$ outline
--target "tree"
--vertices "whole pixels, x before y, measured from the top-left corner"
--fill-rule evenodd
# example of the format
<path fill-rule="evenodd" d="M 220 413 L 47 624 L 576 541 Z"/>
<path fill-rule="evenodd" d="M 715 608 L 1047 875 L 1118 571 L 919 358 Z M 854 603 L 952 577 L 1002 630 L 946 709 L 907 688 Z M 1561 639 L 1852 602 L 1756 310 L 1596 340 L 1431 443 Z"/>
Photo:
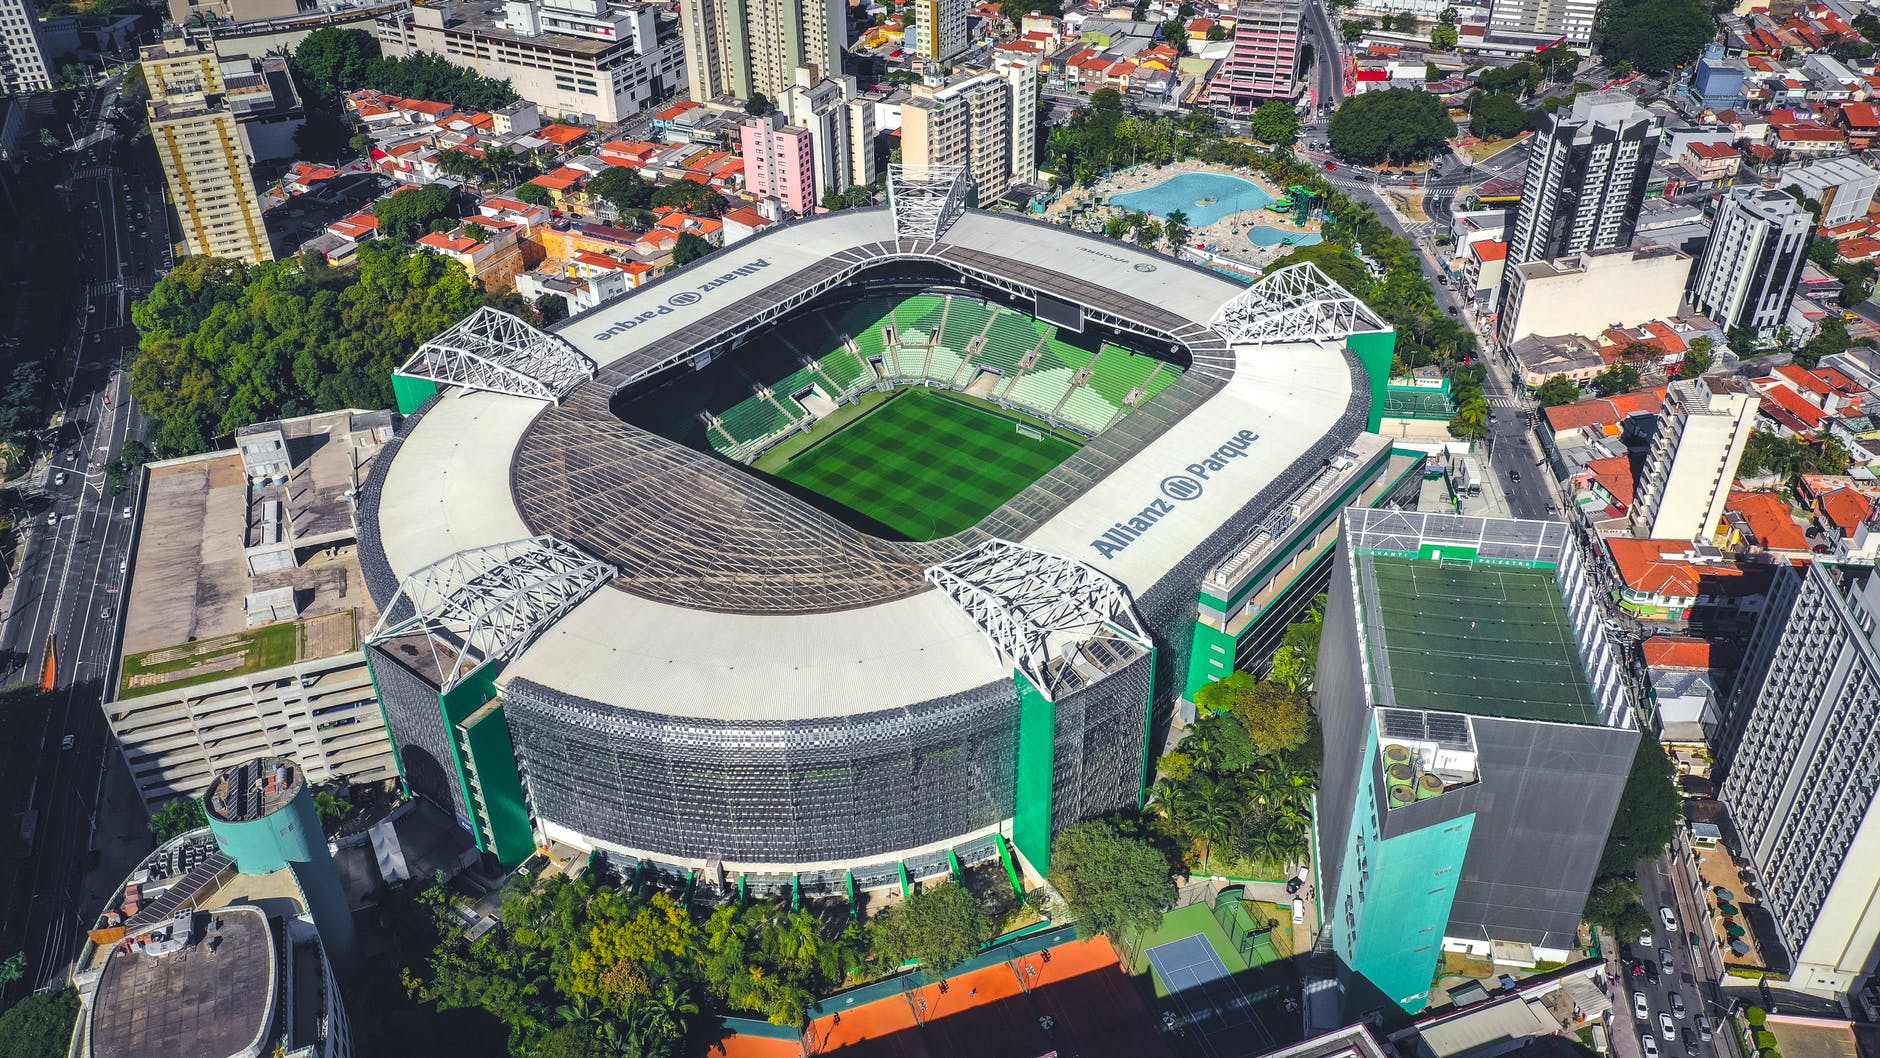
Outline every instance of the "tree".
<path fill-rule="evenodd" d="M 317 28 L 307 34 L 295 48 L 291 58 L 291 66 L 297 81 L 303 90 L 322 100 L 333 100 L 346 93 L 365 86 L 369 65 L 382 56 L 376 38 L 363 30 L 328 27 Z"/>
<path fill-rule="evenodd" d="M 321 789 L 314 794 L 314 805 L 324 831 L 330 835 L 336 833 L 341 822 L 354 813 L 356 806 L 335 792 Z"/>
<path fill-rule="evenodd" d="M 1345 20 L 1341 25 L 1341 34 L 1347 42 L 1355 42 L 1377 27 L 1371 19 L 1364 17 Z"/>
<path fill-rule="evenodd" d="M 1430 36 L 1430 43 L 1432 48 L 1439 51 L 1452 51 L 1458 46 L 1459 40 L 1458 30 L 1454 25 L 1445 23 L 1438 25 L 1432 29 Z"/>
<path fill-rule="evenodd" d="M 596 174 L 587 181 L 586 190 L 589 195 L 606 201 L 618 210 L 643 210 L 650 206 L 653 188 L 638 171 L 630 168 L 614 166 Z"/>
<path fill-rule="evenodd" d="M 1299 132 L 1299 117 L 1297 109 L 1285 100 L 1276 99 L 1263 102 L 1252 114 L 1249 121 L 1249 133 L 1260 141 L 1278 146 L 1289 146 L 1297 141 Z"/>
<path fill-rule="evenodd" d="M 1195 696 L 1197 706 L 1212 713 L 1228 712 L 1243 726 L 1260 754 L 1273 755 L 1295 748 L 1305 741 L 1310 727 L 1309 705 L 1301 694 L 1275 682 L 1258 680 L 1248 672 L 1237 671 L 1198 690 Z"/>
<path fill-rule="evenodd" d="M 540 315 L 544 326 L 558 322 L 567 318 L 569 314 L 569 308 L 563 295 L 548 293 L 536 298 L 536 310 Z"/>
<path fill-rule="evenodd" d="M 1370 290 L 1372 281 L 1364 263 L 1355 256 L 1350 248 L 1337 243 L 1327 241 L 1295 248 L 1268 266 L 1268 273 L 1299 263 L 1311 263 L 1347 290 L 1361 296 Z"/>
<path fill-rule="evenodd" d="M 1184 49 L 1188 38 L 1188 34 L 1184 25 L 1180 20 L 1170 20 L 1161 24 L 1158 31 L 1158 35 L 1161 39 L 1180 51 Z"/>
<path fill-rule="evenodd" d="M 1176 893 L 1167 856 L 1141 836 L 1126 820 L 1103 819 L 1074 824 L 1058 834 L 1052 845 L 1050 880 L 1078 921 L 1080 934 L 1087 937 L 1103 931 L 1113 937 L 1155 928 L 1160 922 L 1161 912 L 1175 901 Z"/>
<path fill-rule="evenodd" d="M 1206 33 L 1206 39 L 1210 42 L 1219 42 L 1227 40 L 1227 32 L 1225 28 L 1217 23 L 1217 24 L 1210 26 Z"/>
<path fill-rule="evenodd" d="M 1576 403 L 1582 398 L 1578 383 L 1564 375 L 1555 375 L 1545 380 L 1535 391 L 1534 397 L 1541 408 L 1553 407 Z"/>
<path fill-rule="evenodd" d="M 1657 739 L 1642 737 L 1607 839 L 1599 870 L 1600 875 L 1631 873 L 1641 861 L 1656 857 L 1668 847 L 1683 819 L 1682 800 L 1676 785 L 1676 769 Z"/>
<path fill-rule="evenodd" d="M 1701 376 L 1710 369 L 1714 362 L 1714 340 L 1707 335 L 1700 335 L 1689 341 L 1686 353 L 1680 365 L 1678 377 L 1682 379 L 1693 379 Z"/>
<path fill-rule="evenodd" d="M 3 962 L 0 962 L 0 986 L 5 986 L 24 977 L 28 964 L 25 952 L 16 952 Z"/>
<path fill-rule="evenodd" d="M 935 974 L 942 974 L 976 954 L 996 933 L 996 928 L 971 892 L 950 880 L 918 891 L 905 902 L 880 913 L 870 927 L 875 951 L 893 964 L 913 960 Z"/>
<path fill-rule="evenodd" d="M 1829 271 L 1842 283 L 1843 288 L 1838 300 L 1843 308 L 1851 307 L 1865 301 L 1873 292 L 1876 276 L 1880 271 L 1880 267 L 1870 260 L 1857 261 L 1837 261 Z"/>
<path fill-rule="evenodd" d="M 425 233 L 437 220 L 454 218 L 453 205 L 454 193 L 448 185 L 430 184 L 396 193 L 375 203 L 374 209 L 380 235 L 386 239 L 411 240 Z"/>
<path fill-rule="evenodd" d="M 1651 920 L 1641 902 L 1641 890 L 1635 879 L 1624 875 L 1614 875 L 1598 880 L 1589 893 L 1582 918 L 1618 938 L 1637 937 L 1640 932 L 1651 930 Z"/>
<path fill-rule="evenodd" d="M 1201 776 L 1181 802 L 1181 807 L 1172 820 L 1184 831 L 1203 841 L 1202 864 L 1207 864 L 1214 844 L 1228 839 L 1235 831 L 1242 817 L 1243 799 L 1234 784 L 1208 776 Z"/>
<path fill-rule="evenodd" d="M 753 117 L 764 117 L 775 110 L 775 106 L 767 96 L 760 92 L 753 92 L 746 104 L 745 109 L 746 113 Z"/>
<path fill-rule="evenodd" d="M 1476 92 L 1470 98 L 1470 120 L 1473 133 L 1483 139 L 1497 139 L 1515 135 L 1528 127 L 1529 117 L 1513 94 Z"/>
<path fill-rule="evenodd" d="M 554 196 L 549 190 L 541 185 L 533 183 L 522 183 L 516 189 L 514 194 L 517 199 L 527 204 L 548 207 L 554 205 Z"/>
<path fill-rule="evenodd" d="M 722 198 L 707 185 L 682 179 L 655 189 L 650 197 L 650 203 L 653 208 L 671 207 L 694 215 L 714 214 L 722 210 Z"/>
<path fill-rule="evenodd" d="M 1808 259 L 1824 269 L 1831 269 L 1839 259 L 1839 245 L 1835 240 L 1826 238 L 1816 238 L 1811 243 L 1807 252 Z"/>
<path fill-rule="evenodd" d="M 1853 344 L 1846 321 L 1834 314 L 1825 318 L 1809 341 L 1794 353 L 1794 362 L 1811 370 L 1824 358 L 1844 351 Z"/>
<path fill-rule="evenodd" d="M 479 110 L 494 110 L 515 102 L 518 97 L 509 81 L 481 77 L 472 70 L 454 64 L 439 56 L 427 53 L 419 53 L 404 58 L 379 58 L 368 62 L 361 83 L 349 87 L 365 87 L 405 97 L 441 101 L 460 108 Z"/>
<path fill-rule="evenodd" d="M 180 797 L 169 802 L 150 815 L 149 826 L 157 844 L 162 844 L 184 833 L 207 825 L 206 813 L 201 799 L 196 797 Z"/>
<path fill-rule="evenodd" d="M 1602 396 L 1612 396 L 1637 390 L 1641 384 L 1640 371 L 1631 363 L 1622 361 L 1613 364 L 1594 378 L 1592 383 L 1595 390 Z"/>
<path fill-rule="evenodd" d="M 1441 10 L 1438 16 L 1438 20 L 1440 24 L 1453 25 L 1457 23 L 1459 17 L 1459 13 L 1457 8 L 1453 6 L 1447 6 Z"/>
<path fill-rule="evenodd" d="M 35 993 L 24 997 L 0 1015 L 0 1056 L 7 1058 L 63 1058 L 70 1046 L 80 1007 L 75 989 L 68 987 L 56 992 Z"/>
<path fill-rule="evenodd" d="M 1619 0 L 1601 7 L 1599 14 L 1601 55 L 1611 63 L 1625 62 L 1648 73 L 1664 73 L 1695 58 L 1716 35 L 1716 26 L 1710 8 L 1700 0 Z"/>
<path fill-rule="evenodd" d="M 1401 34 L 1413 34 L 1419 29 L 1419 20 L 1414 13 L 1406 11 L 1388 17 L 1389 28 Z"/>
<path fill-rule="evenodd" d="M 1402 164 L 1434 157 L 1457 131 L 1438 95 L 1411 89 L 1390 89 L 1348 97 L 1333 115 L 1327 129 L 1333 148 L 1356 164 L 1371 165 L 1387 162 Z"/>
<path fill-rule="evenodd" d="M 683 232 L 675 242 L 673 254 L 675 266 L 682 267 L 714 252 L 716 248 L 707 240 L 691 232 Z"/>
<path fill-rule="evenodd" d="M 1189 233 L 1189 219 L 1184 210 L 1173 210 L 1164 219 L 1162 227 L 1164 236 L 1172 248 L 1178 249 L 1185 244 Z"/>

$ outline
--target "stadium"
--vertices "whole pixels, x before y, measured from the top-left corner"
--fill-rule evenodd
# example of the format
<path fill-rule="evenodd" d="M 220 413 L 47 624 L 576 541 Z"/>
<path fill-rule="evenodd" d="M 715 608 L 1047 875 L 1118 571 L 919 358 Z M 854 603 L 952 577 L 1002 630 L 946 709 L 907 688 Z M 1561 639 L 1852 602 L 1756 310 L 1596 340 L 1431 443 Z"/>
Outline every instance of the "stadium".
<path fill-rule="evenodd" d="M 492 858 L 513 864 L 547 841 L 600 850 L 698 885 L 813 892 L 886 886 L 1002 859 L 1013 879 L 1046 870 L 1052 834 L 1078 820 L 1141 802 L 1158 731 L 1197 680 L 1232 669 L 1236 630 L 1195 647 L 1214 605 L 1206 579 L 1290 540 L 1301 497 L 1375 499 L 1390 446 L 1373 435 L 1395 336 L 1371 311 L 1308 265 L 1247 286 L 1195 265 L 1056 226 L 968 208 L 956 173 L 896 171 L 887 207 L 831 213 L 745 240 L 545 332 L 486 308 L 424 346 L 393 378 L 404 422 L 373 465 L 359 500 L 362 570 L 383 616 L 366 650 L 408 788 L 450 810 Z"/>

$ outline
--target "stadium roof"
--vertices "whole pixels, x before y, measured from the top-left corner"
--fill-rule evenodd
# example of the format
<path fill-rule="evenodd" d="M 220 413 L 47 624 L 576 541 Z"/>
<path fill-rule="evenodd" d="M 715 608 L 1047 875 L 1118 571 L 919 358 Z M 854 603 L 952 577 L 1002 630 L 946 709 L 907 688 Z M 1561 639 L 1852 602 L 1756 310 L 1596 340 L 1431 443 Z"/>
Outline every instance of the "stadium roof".
<path fill-rule="evenodd" d="M 599 369 L 557 404 L 489 391 L 448 390 L 415 419 L 375 482 L 375 544 L 388 568 L 372 578 L 375 593 L 450 554 L 547 534 L 617 568 L 619 576 L 547 627 L 505 669 L 505 678 L 526 679 L 599 702 L 657 712 L 776 718 L 854 713 L 906 705 L 910 687 L 935 696 L 976 688 L 1012 673 L 948 599 L 923 581 L 924 570 L 1000 538 L 1090 564 L 1137 596 L 1164 578 L 1275 482 L 1320 459 L 1330 433 L 1340 449 L 1362 426 L 1363 394 L 1340 342 L 1282 342 L 1245 350 L 1245 364 L 1205 322 L 1242 287 L 1212 273 L 1119 243 L 1036 222 L 968 210 L 938 241 L 895 241 L 887 210 L 840 211 L 739 242 L 701 263 L 564 323 L 555 331 Z M 609 408 L 617 387 L 772 322 L 878 263 L 931 262 L 1019 295 L 1044 290 L 1128 331 L 1184 343 L 1195 356 L 1190 371 L 972 529 L 942 540 L 906 544 L 865 535 L 738 466 L 624 423 Z M 1145 529 L 1117 531 L 1135 518 Z"/>

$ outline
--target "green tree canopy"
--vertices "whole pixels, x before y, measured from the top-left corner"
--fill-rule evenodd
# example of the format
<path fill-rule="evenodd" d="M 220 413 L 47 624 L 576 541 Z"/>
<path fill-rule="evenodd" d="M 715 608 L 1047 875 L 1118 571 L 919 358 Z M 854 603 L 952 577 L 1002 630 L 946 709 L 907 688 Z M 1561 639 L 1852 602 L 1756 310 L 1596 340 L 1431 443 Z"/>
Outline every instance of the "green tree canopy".
<path fill-rule="evenodd" d="M 1341 155 L 1361 165 L 1372 165 L 1388 162 L 1399 164 L 1424 160 L 1439 154 L 1457 131 L 1438 95 L 1418 90 L 1391 89 L 1350 96 L 1333 115 L 1327 129 L 1332 145 Z"/>
<path fill-rule="evenodd" d="M 911 960 L 936 973 L 944 973 L 974 955 L 996 934 L 996 927 L 972 893 L 956 883 L 948 881 L 919 890 L 902 904 L 885 910 L 870 925 L 875 952 L 894 964 Z"/>
<path fill-rule="evenodd" d="M 722 210 L 723 201 L 716 191 L 704 184 L 682 179 L 660 187 L 653 191 L 650 202 L 653 207 L 671 207 L 696 215 L 716 214 Z"/>
<path fill-rule="evenodd" d="M 1476 92 L 1471 97 L 1470 119 L 1473 133 L 1483 139 L 1497 139 L 1515 135 L 1528 127 L 1529 117 L 1513 94 Z"/>
<path fill-rule="evenodd" d="M 1415 14 L 1407 11 L 1390 16 L 1387 21 L 1389 28 L 1401 34 L 1411 34 L 1416 32 L 1419 27 L 1419 20 Z"/>
<path fill-rule="evenodd" d="M 1262 755 L 1283 753 L 1304 743 L 1310 728 L 1310 709 L 1304 696 L 1274 681 L 1260 681 L 1249 673 L 1237 671 L 1200 689 L 1194 694 L 1197 706 L 1212 713 L 1229 712 L 1240 722 Z"/>
<path fill-rule="evenodd" d="M 0 1056 L 7 1058 L 62 1058 L 68 1053 L 80 1008 L 75 990 L 68 987 L 58 991 L 26 995 L 0 1015 Z"/>
<path fill-rule="evenodd" d="M 764 117 L 776 109 L 772 101 L 764 94 L 760 92 L 753 92 L 746 104 L 745 109 L 746 113 L 753 117 Z"/>
<path fill-rule="evenodd" d="M 1684 379 L 1691 379 L 1699 377 L 1709 370 L 1714 362 L 1714 340 L 1707 335 L 1700 335 L 1689 341 L 1686 353 L 1680 365 L 1678 377 Z"/>
<path fill-rule="evenodd" d="M 1603 58 L 1612 63 L 1624 61 L 1647 73 L 1663 73 L 1694 59 L 1716 36 L 1716 25 L 1709 6 L 1700 0 L 1615 0 L 1601 6 L 1599 13 L 1600 32 L 1597 36 Z"/>
<path fill-rule="evenodd" d="M 1454 50 L 1459 42 L 1459 35 L 1455 25 L 1444 23 L 1433 28 L 1430 35 L 1430 43 L 1432 48 L 1439 51 L 1447 51 Z"/>
<path fill-rule="evenodd" d="M 517 187 L 514 194 L 517 199 L 528 204 L 546 207 L 554 204 L 553 194 L 546 188 L 539 184 L 524 182 Z"/>
<path fill-rule="evenodd" d="M 546 293 L 536 299 L 536 309 L 545 325 L 553 324 L 567 318 L 569 314 L 569 307 L 565 298 L 560 294 Z"/>
<path fill-rule="evenodd" d="M 1578 383 L 1564 375 L 1556 375 L 1547 379 L 1535 390 L 1535 398 L 1540 407 L 1545 408 L 1577 403 L 1582 397 Z"/>
<path fill-rule="evenodd" d="M 161 844 L 191 830 L 207 825 L 206 813 L 201 799 L 196 797 L 180 797 L 169 802 L 150 815 L 149 826 L 157 844 Z"/>
<path fill-rule="evenodd" d="M 1599 870 L 1600 875 L 1630 874 L 1641 861 L 1656 857 L 1668 848 L 1683 818 L 1682 799 L 1676 785 L 1676 769 L 1656 738 L 1641 736 L 1632 767 L 1610 830 Z"/>
<path fill-rule="evenodd" d="M 436 220 L 454 218 L 454 191 L 446 184 L 428 184 L 423 186 L 397 192 L 375 204 L 374 212 L 379 222 L 378 231 L 385 239 L 412 240 L 429 231 Z"/>
<path fill-rule="evenodd" d="M 1163 911 L 1175 901 L 1176 893 L 1167 856 L 1132 827 L 1120 826 L 1117 820 L 1093 820 L 1067 827 L 1053 841 L 1050 879 L 1078 921 L 1080 933 L 1088 937 L 1100 932 L 1115 936 L 1157 927 Z"/>
<path fill-rule="evenodd" d="M 1611 396 L 1636 390 L 1641 384 L 1642 380 L 1638 367 L 1624 361 L 1613 364 L 1593 379 L 1593 387 L 1602 396 Z"/>
<path fill-rule="evenodd" d="M 676 241 L 673 253 L 675 267 L 682 267 L 714 252 L 716 247 L 703 237 L 691 232 L 683 232 Z"/>
<path fill-rule="evenodd" d="M 420 53 L 402 58 L 377 58 L 367 65 L 363 84 L 353 86 L 373 89 L 401 96 L 449 103 L 454 107 L 477 110 L 495 110 L 515 102 L 519 97 L 508 80 L 486 78 L 431 53 Z"/>
<path fill-rule="evenodd" d="M 1290 146 L 1297 141 L 1299 132 L 1299 119 L 1297 109 L 1287 101 L 1275 99 L 1264 102 L 1254 111 L 1249 120 L 1249 133 L 1260 141 L 1278 146 Z"/>
<path fill-rule="evenodd" d="M 1347 289 L 1354 291 L 1369 288 L 1370 277 L 1365 266 L 1347 246 L 1333 242 L 1322 242 L 1311 245 L 1296 247 L 1267 267 L 1269 274 L 1278 269 L 1300 263 L 1310 263 L 1317 266 L 1326 276 Z"/>
<path fill-rule="evenodd" d="M 586 188 L 589 195 L 605 200 L 619 210 L 644 209 L 650 207 L 653 188 L 638 171 L 625 167 L 613 166 L 595 175 L 587 181 Z"/>
<path fill-rule="evenodd" d="M 367 86 L 369 64 L 381 58 L 381 51 L 375 38 L 364 30 L 329 27 L 314 29 L 295 47 L 291 57 L 292 68 L 302 89 L 324 100 L 333 100 L 344 94 Z"/>
<path fill-rule="evenodd" d="M 1641 890 L 1635 879 L 1624 875 L 1614 875 L 1598 880 L 1589 893 L 1582 918 L 1618 938 L 1631 938 L 1651 929 L 1651 920 L 1641 902 Z"/>

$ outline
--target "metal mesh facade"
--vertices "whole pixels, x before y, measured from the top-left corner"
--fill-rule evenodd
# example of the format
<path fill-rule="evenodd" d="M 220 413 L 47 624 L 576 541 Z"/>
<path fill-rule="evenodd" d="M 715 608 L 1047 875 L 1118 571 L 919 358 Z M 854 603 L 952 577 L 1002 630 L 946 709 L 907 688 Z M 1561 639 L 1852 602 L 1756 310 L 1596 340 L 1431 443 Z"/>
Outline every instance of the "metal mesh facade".
<path fill-rule="evenodd" d="M 1140 800 L 1154 655 L 1144 654 L 1128 666 L 1096 684 L 1056 701 L 1056 735 L 1052 818 L 1062 826 L 1124 808 L 1135 808 Z"/>
<path fill-rule="evenodd" d="M 1016 748 L 1016 689 L 1009 679 L 897 710 L 796 722 L 722 723 L 598 705 L 519 678 L 507 685 L 506 712 L 535 815 L 613 845 L 675 857 L 775 864 L 858 859 L 934 843 L 996 824 L 1012 812 Z"/>
<path fill-rule="evenodd" d="M 367 647 L 368 658 L 397 750 L 401 774 L 413 791 L 437 805 L 450 807 L 467 831 L 471 813 L 457 777 L 450 733 L 446 728 L 437 687 L 399 661 L 386 647 L 397 648 L 396 643 Z"/>

